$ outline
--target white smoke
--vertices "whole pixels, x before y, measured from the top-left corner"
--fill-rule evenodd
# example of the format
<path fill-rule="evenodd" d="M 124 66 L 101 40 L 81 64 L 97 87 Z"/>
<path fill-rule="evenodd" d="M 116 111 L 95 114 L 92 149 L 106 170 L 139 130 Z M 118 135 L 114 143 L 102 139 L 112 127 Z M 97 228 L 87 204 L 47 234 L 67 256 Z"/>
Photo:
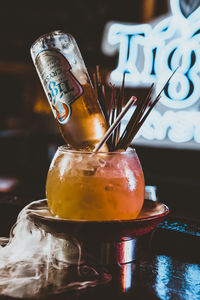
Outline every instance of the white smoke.
<path fill-rule="evenodd" d="M 6 245 L 6 238 L 0 238 L 0 295 L 22 298 L 38 298 L 44 295 L 61 293 L 73 289 L 80 289 L 108 282 L 111 278 L 109 274 L 102 272 L 98 272 L 90 266 L 85 265 L 81 263 L 81 249 L 79 244 L 61 237 L 57 237 L 49 232 L 47 233 L 44 229 L 39 227 L 30 216 L 32 212 L 28 204 L 20 213 L 16 223 L 11 231 L 10 237 Z"/>

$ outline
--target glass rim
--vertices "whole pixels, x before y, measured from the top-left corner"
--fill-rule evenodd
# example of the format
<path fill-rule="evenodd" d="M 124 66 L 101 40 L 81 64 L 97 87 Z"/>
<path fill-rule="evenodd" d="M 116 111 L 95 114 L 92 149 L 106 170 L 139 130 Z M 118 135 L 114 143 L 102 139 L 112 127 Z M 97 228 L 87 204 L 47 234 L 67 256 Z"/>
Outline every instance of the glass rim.
<path fill-rule="evenodd" d="M 94 153 L 90 151 L 78 150 L 76 150 L 69 147 L 71 146 L 65 145 L 60 145 L 62 146 L 58 146 L 57 150 L 63 153 L 71 153 L 85 155 L 117 155 L 124 155 L 132 152 L 136 154 L 136 149 L 131 147 L 130 147 L 126 150 L 120 151 L 104 152 L 98 152 Z"/>

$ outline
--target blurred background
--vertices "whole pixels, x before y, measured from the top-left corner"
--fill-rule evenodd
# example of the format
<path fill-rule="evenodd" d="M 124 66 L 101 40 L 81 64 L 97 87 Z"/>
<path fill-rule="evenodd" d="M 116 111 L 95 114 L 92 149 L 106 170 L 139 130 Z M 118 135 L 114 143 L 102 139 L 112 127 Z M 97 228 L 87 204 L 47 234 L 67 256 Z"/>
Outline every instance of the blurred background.
<path fill-rule="evenodd" d="M 11 201 L 16 207 L 16 212 L 27 203 L 35 199 L 45 198 L 45 183 L 48 167 L 58 145 L 64 144 L 63 142 L 36 73 L 30 55 L 31 44 L 41 35 L 59 29 L 71 33 L 76 39 L 90 74 L 94 71 L 96 65 L 99 64 L 103 73 L 107 74 L 116 67 L 118 55 L 106 56 L 102 51 L 102 41 L 105 25 L 111 21 L 142 24 L 151 22 L 169 12 L 169 0 L 127 0 L 123 2 L 108 0 L 94 1 L 90 0 L 56 1 L 20 1 L 1 1 L 0 8 L 0 30 L 1 34 L 0 53 L 0 99 L 1 103 L 0 116 L 0 199 L 2 207 L 6 207 Z M 143 167 L 146 184 L 157 186 L 159 200 L 169 205 L 172 214 L 186 218 L 198 219 L 200 204 L 199 194 L 200 190 L 200 150 L 161 146 L 155 146 L 153 141 L 147 145 L 133 145 L 136 149 Z M 146 91 L 142 88 L 131 89 L 132 94 L 141 95 Z M 185 1 L 181 4 L 186 6 L 195 2 L 197 7 L 199 1 Z M 13 211 L 10 223 L 17 217 Z M 5 210 L 1 209 L 2 219 Z M 125 93 L 131 94 L 128 88 Z"/>

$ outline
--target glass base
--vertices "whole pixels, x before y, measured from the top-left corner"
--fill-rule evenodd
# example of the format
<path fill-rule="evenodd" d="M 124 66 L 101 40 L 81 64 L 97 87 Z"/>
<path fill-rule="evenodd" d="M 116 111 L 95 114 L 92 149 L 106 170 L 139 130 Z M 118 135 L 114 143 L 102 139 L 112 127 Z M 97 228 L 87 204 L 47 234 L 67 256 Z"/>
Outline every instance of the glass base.
<path fill-rule="evenodd" d="M 37 226 L 53 237 L 62 241 L 63 242 L 59 242 L 59 249 L 61 256 L 70 257 L 70 261 L 75 264 L 84 263 L 107 265 L 108 264 L 121 264 L 131 262 L 139 258 L 142 249 L 147 248 L 150 241 L 151 232 L 164 218 L 169 212 L 168 207 L 164 204 L 149 200 L 145 200 L 141 213 L 136 219 L 131 220 L 99 221 L 67 220 L 54 217 L 49 211 L 46 199 L 33 202 L 26 207 L 30 212 L 29 217 Z"/>

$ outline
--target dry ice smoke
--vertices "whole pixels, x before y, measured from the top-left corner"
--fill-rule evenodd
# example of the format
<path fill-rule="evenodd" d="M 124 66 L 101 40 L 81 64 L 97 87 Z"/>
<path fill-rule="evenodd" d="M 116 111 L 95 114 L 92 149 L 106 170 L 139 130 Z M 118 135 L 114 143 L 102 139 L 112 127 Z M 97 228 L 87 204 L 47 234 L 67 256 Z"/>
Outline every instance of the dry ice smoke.
<path fill-rule="evenodd" d="M 56 294 L 73 289 L 83 289 L 89 286 L 95 286 L 99 284 L 105 283 L 110 280 L 110 275 L 103 272 L 99 272 L 90 266 L 80 264 L 81 251 L 79 245 L 71 241 L 57 237 L 47 232 L 32 221 L 30 217 L 31 211 L 28 204 L 20 213 L 16 223 L 11 232 L 8 242 L 4 247 L 5 239 L 0 239 L 0 294 L 2 295 L 20 298 L 39 298 L 48 294 Z"/>

